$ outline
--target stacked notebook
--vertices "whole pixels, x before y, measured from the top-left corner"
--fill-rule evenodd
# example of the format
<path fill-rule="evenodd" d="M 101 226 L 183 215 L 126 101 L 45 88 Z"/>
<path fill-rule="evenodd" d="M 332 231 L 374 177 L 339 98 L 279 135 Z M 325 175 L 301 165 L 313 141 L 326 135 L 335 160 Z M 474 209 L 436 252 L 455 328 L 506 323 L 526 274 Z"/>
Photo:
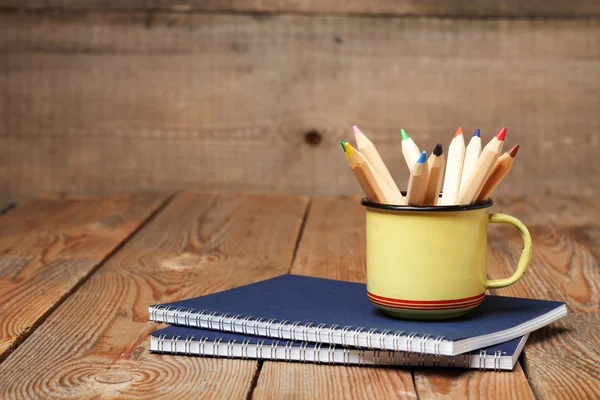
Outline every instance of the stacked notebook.
<path fill-rule="evenodd" d="M 486 296 L 482 304 L 462 318 L 443 321 L 411 321 L 391 318 L 372 305 L 366 295 L 366 285 L 357 283 L 294 275 L 285 275 L 209 295 L 175 302 L 150 306 L 150 320 L 171 325 L 152 333 L 150 351 L 175 354 L 339 364 L 429 366 L 512 370 L 530 333 L 566 315 L 567 309 L 563 302 L 496 296 Z"/>

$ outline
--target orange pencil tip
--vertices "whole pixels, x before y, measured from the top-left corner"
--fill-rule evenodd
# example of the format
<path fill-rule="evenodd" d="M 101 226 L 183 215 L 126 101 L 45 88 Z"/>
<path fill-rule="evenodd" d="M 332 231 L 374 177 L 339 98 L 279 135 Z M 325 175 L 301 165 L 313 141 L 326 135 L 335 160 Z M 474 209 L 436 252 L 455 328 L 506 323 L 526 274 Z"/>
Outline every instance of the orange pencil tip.
<path fill-rule="evenodd" d="M 496 138 L 501 141 L 504 141 L 507 129 L 504 127 L 497 133 Z"/>
<path fill-rule="evenodd" d="M 455 133 L 453 137 L 454 138 L 458 136 L 463 134 L 462 127 L 458 127 L 458 128 Z"/>
<path fill-rule="evenodd" d="M 515 144 L 507 153 L 513 158 L 515 158 L 517 154 L 520 147 L 520 145 L 519 144 Z"/>

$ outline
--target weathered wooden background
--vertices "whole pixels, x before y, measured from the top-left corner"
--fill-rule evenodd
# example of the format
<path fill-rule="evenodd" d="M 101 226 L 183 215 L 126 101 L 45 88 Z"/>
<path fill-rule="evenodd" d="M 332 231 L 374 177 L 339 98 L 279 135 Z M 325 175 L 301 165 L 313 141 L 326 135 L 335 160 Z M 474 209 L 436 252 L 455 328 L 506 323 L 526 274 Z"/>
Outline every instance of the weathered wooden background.
<path fill-rule="evenodd" d="M 406 185 L 408 174 L 400 153 L 398 130 L 403 126 L 428 152 L 438 141 L 447 145 L 457 125 L 469 132 L 479 126 L 486 140 L 502 126 L 509 127 L 508 144 L 521 143 L 520 157 L 500 190 L 541 195 L 556 193 L 594 194 L 599 192 L 600 70 L 600 2 L 581 0 L 524 1 L 410 0 L 347 1 L 135 0 L 111 1 L 89 0 L 0 0 L 0 202 L 16 201 L 43 192 L 170 191 L 189 188 L 318 194 L 359 192 L 337 142 L 351 136 L 351 124 L 358 124 L 375 141 L 401 187 Z"/>

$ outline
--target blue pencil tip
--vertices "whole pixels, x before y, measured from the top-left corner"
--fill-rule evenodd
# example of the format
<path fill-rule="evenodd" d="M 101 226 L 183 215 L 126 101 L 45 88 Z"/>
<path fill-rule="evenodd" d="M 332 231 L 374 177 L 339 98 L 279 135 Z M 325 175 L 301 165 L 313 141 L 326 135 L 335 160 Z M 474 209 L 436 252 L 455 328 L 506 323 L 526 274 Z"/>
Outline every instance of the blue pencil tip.
<path fill-rule="evenodd" d="M 477 127 L 477 129 L 475 129 L 473 136 L 480 137 L 480 131 Z"/>
<path fill-rule="evenodd" d="M 422 163 L 426 162 L 427 158 L 426 155 L 426 151 L 423 151 L 417 161 L 417 163 Z"/>

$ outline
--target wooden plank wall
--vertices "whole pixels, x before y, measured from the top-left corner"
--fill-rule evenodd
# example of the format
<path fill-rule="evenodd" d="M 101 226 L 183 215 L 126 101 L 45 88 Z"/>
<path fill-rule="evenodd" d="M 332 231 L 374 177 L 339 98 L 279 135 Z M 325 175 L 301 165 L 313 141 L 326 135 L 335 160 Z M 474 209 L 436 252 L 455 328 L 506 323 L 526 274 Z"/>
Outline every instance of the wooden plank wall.
<path fill-rule="evenodd" d="M 537 194 L 578 193 L 593 195 L 600 190 L 599 138 L 600 115 L 600 3 L 581 0 L 563 1 L 371 1 L 203 1 L 141 0 L 115 1 L 33 0 L 24 5 L 15 0 L 0 0 L 0 201 L 15 201 L 44 192 L 168 191 L 188 188 L 316 194 L 357 193 L 359 189 L 348 169 L 337 142 L 351 136 L 351 124 L 358 124 L 374 140 L 400 186 L 406 186 L 408 174 L 400 153 L 398 130 L 402 126 L 428 151 L 439 141 L 446 145 L 457 126 L 462 125 L 468 133 L 478 126 L 487 140 L 504 124 L 509 128 L 508 144 L 521 143 L 520 157 L 500 191 Z"/>

